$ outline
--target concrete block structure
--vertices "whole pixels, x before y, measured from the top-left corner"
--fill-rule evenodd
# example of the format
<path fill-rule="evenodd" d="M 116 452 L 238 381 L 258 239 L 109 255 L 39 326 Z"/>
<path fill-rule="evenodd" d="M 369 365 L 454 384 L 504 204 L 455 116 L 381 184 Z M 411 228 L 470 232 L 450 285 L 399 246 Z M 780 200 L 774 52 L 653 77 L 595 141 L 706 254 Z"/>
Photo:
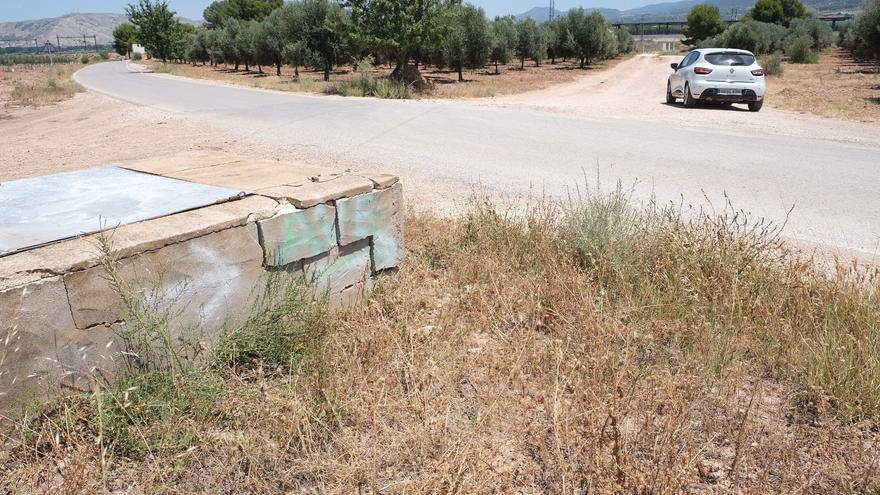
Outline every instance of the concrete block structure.
<path fill-rule="evenodd" d="M 316 297 L 327 297 L 332 308 L 350 308 L 369 291 L 376 276 L 399 265 L 403 255 L 403 192 L 396 175 L 384 173 L 375 174 L 333 171 L 283 163 L 238 158 L 220 154 L 192 154 L 121 164 L 126 170 L 200 184 L 232 189 L 242 193 L 223 202 L 120 226 L 102 232 L 63 239 L 0 257 L 0 413 L 11 413 L 27 400 L 44 400 L 70 389 L 88 389 L 94 376 L 111 377 L 119 368 L 125 347 L 118 335 L 130 316 L 102 263 L 101 240 L 111 247 L 117 273 L 145 298 L 162 297 L 160 305 L 174 306 L 173 332 L 178 336 L 193 336 L 211 341 L 227 325 L 245 321 L 273 271 L 300 274 L 313 285 Z"/>

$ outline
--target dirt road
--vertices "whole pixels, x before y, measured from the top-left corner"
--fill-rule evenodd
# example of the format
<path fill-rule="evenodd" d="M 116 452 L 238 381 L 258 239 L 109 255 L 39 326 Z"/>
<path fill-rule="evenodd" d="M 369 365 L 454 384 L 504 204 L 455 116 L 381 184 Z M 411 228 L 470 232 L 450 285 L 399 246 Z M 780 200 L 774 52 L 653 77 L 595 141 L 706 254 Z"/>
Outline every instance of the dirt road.
<path fill-rule="evenodd" d="M 880 125 L 824 118 L 773 108 L 773 77 L 768 80 L 767 104 L 759 115 L 751 114 L 743 104 L 731 107 L 709 106 L 687 110 L 679 103 L 675 105 L 665 105 L 665 81 L 671 72 L 670 63 L 680 62 L 680 57 L 649 55 L 639 55 L 614 66 L 607 70 L 591 73 L 576 81 L 537 91 L 483 100 L 483 104 L 510 107 L 522 107 L 597 117 L 632 119 L 662 123 L 670 127 L 703 128 L 711 127 L 725 130 L 812 138 L 880 145 Z"/>

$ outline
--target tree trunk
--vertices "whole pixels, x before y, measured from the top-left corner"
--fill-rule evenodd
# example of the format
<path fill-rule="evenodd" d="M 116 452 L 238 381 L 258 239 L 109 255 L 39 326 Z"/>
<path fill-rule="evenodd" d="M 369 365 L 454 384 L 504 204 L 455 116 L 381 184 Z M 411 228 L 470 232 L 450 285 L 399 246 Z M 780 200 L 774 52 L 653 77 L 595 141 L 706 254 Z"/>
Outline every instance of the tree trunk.
<path fill-rule="evenodd" d="M 524 70 L 524 65 L 525 57 L 521 57 L 521 70 Z"/>
<path fill-rule="evenodd" d="M 409 53 L 405 53 L 398 59 L 395 67 L 391 74 L 392 79 L 400 80 L 403 78 L 404 70 L 409 60 Z"/>
<path fill-rule="evenodd" d="M 329 61 L 325 61 L 324 72 L 324 80 L 325 82 L 330 81 L 331 64 Z"/>
<path fill-rule="evenodd" d="M 276 63 L 276 72 L 277 76 L 281 76 L 282 63 L 279 61 L 277 62 Z"/>
<path fill-rule="evenodd" d="M 496 75 L 500 74 L 498 61 L 496 61 L 495 64 L 495 73 Z"/>
<path fill-rule="evenodd" d="M 294 77 L 297 79 L 299 79 L 299 74 L 298 65 L 295 65 L 295 72 Z"/>
<path fill-rule="evenodd" d="M 249 62 L 245 62 L 245 72 L 250 72 L 249 66 Z"/>
<path fill-rule="evenodd" d="M 457 69 L 458 71 L 458 81 L 460 82 L 464 82 L 462 67 L 459 65 Z"/>
<path fill-rule="evenodd" d="M 236 62 L 235 64 L 234 71 L 236 71 L 236 73 L 239 69 L 239 62 Z"/>
<path fill-rule="evenodd" d="M 261 64 L 258 64 L 258 70 L 259 74 L 263 74 L 263 72 Z"/>

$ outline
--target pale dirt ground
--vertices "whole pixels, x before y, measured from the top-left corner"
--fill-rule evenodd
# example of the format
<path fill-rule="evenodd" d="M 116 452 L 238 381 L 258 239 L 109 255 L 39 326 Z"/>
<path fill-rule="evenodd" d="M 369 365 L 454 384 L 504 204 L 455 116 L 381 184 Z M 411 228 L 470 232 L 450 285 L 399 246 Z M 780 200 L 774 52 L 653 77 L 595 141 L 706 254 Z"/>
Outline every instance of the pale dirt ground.
<path fill-rule="evenodd" d="M 360 164 L 349 161 L 343 163 L 300 147 L 265 143 L 258 140 L 243 139 L 211 126 L 160 110 L 130 104 L 92 93 L 83 93 L 51 107 L 9 109 L 0 121 L 0 182 L 150 157 L 200 151 L 211 151 L 295 162 L 332 169 L 364 169 Z M 419 198 L 418 202 L 409 202 L 410 206 L 428 209 L 443 214 L 453 214 L 463 211 L 469 198 L 480 190 L 478 186 L 466 185 L 407 173 L 400 174 L 407 187 L 407 194 Z"/>
<path fill-rule="evenodd" d="M 670 63 L 680 61 L 681 56 L 639 55 L 615 65 L 605 71 L 589 73 L 576 81 L 536 91 L 482 100 L 486 105 L 520 106 L 592 116 L 635 119 L 685 127 L 715 128 L 837 140 L 870 144 L 880 143 L 880 125 L 876 122 L 861 122 L 821 117 L 805 113 L 774 108 L 775 86 L 784 87 L 780 79 L 769 77 L 767 103 L 759 114 L 751 114 L 743 104 L 730 107 L 706 106 L 686 110 L 681 104 L 669 105 L 665 104 L 665 80 L 671 72 Z M 794 77 L 793 73 L 785 80 L 788 87 Z M 880 104 L 876 112 L 880 116 Z"/>

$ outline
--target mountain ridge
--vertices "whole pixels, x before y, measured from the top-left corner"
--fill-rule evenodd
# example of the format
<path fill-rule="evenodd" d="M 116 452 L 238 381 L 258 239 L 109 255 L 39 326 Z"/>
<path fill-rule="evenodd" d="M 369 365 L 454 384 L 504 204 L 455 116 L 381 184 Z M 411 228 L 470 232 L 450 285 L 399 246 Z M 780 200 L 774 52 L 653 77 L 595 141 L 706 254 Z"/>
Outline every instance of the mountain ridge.
<path fill-rule="evenodd" d="M 624 10 L 608 8 L 584 8 L 588 11 L 600 11 L 610 22 L 665 21 L 680 21 L 685 20 L 687 15 L 693 6 L 703 3 L 709 3 L 718 6 L 725 18 L 742 17 L 754 4 L 756 0 L 678 0 L 651 4 L 631 9 Z M 805 5 L 817 12 L 850 12 L 860 9 L 864 4 L 866 0 L 804 0 Z M 520 20 L 530 17 L 539 22 L 545 22 L 549 17 L 549 7 L 536 7 L 515 17 Z M 555 16 L 566 15 L 565 11 L 556 10 Z"/>
<path fill-rule="evenodd" d="M 98 45 L 106 45 L 113 42 L 113 31 L 118 25 L 128 21 L 127 15 L 112 13 L 71 13 L 58 17 L 29 20 L 0 22 L 0 40 L 16 40 L 32 45 L 35 38 L 40 46 L 47 41 L 55 44 L 58 38 L 86 36 L 86 40 L 89 45 L 93 42 L 92 36 L 96 36 Z M 180 18 L 181 23 L 197 24 L 201 22 Z"/>

